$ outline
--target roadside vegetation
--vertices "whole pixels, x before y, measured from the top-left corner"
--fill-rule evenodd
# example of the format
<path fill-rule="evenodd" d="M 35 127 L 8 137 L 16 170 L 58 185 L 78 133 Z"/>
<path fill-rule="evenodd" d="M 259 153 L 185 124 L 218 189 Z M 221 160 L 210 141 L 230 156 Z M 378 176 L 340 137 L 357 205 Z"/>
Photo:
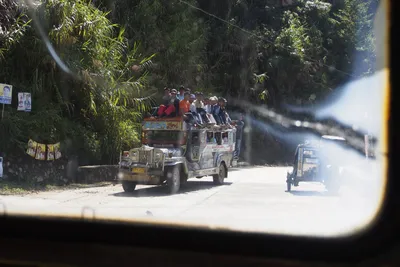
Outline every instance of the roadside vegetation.
<path fill-rule="evenodd" d="M 283 7 L 278 0 L 235 1 L 193 0 L 95 0 L 54 0 L 36 1 L 37 5 L 28 7 L 15 0 L 2 0 L 0 6 L 0 82 L 13 85 L 13 104 L 5 107 L 4 117 L 0 123 L 0 152 L 9 158 L 24 158 L 28 138 L 44 144 L 60 142 L 64 159 L 76 157 L 80 165 L 117 163 L 120 151 L 138 145 L 140 138 L 140 123 L 142 116 L 160 98 L 164 85 L 175 89 L 182 84 L 195 90 L 234 99 L 244 100 L 285 113 L 283 104 L 314 105 L 347 81 L 374 73 L 375 51 L 372 31 L 373 17 L 378 0 L 356 0 L 328 1 L 294 1 L 294 5 Z M 293 150 L 278 141 L 264 129 L 253 127 L 251 142 L 245 149 L 252 149 L 250 161 L 274 164 L 291 160 Z M 28 113 L 16 111 L 18 92 L 32 92 L 32 112 Z M 232 115 L 238 107 L 232 107 Z"/>

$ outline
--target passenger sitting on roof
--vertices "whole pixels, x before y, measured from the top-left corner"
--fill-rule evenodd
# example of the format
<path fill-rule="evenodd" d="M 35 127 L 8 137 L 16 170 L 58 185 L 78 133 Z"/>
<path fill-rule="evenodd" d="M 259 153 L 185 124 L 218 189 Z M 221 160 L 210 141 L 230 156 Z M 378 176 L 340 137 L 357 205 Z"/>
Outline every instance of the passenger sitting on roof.
<path fill-rule="evenodd" d="M 164 87 L 164 95 L 162 99 L 163 101 L 163 105 L 166 105 L 167 106 L 171 97 L 171 93 L 169 88 L 168 87 Z"/>
<path fill-rule="evenodd" d="M 210 98 L 208 97 L 204 97 L 204 102 L 203 100 L 204 104 L 204 108 L 206 112 L 211 114 L 213 112 L 211 111 Z"/>
<path fill-rule="evenodd" d="M 175 116 L 178 114 L 179 110 L 179 100 L 176 98 L 177 92 L 176 88 L 171 90 L 171 95 L 168 101 L 159 107 L 159 109 L 157 113 L 159 117 L 168 116 Z"/>
<path fill-rule="evenodd" d="M 226 125 L 230 125 L 231 121 L 231 120 L 228 113 L 226 111 L 226 106 L 227 100 L 225 98 L 221 98 L 218 100 L 219 108 L 220 106 L 219 113 L 220 114 L 218 114 L 220 118 L 222 123 Z"/>
<path fill-rule="evenodd" d="M 203 122 L 206 123 L 210 123 L 210 121 L 208 117 L 207 118 L 207 113 L 205 109 L 203 108 L 205 107 L 204 105 L 203 98 L 204 100 L 203 93 L 199 92 L 196 92 L 196 99 L 194 102 L 194 103 L 196 107 L 196 112 L 200 115 Z"/>
<path fill-rule="evenodd" d="M 202 120 L 200 115 L 197 112 L 197 111 L 195 103 L 196 97 L 193 93 L 192 95 L 191 93 L 189 101 L 190 103 L 190 110 L 194 117 L 195 117 L 198 124 L 202 124 Z"/>
<path fill-rule="evenodd" d="M 184 96 L 185 90 L 183 85 L 181 85 L 179 89 L 179 95 L 178 93 L 177 98 L 181 101 L 183 100 L 185 95 Z"/>
<path fill-rule="evenodd" d="M 189 112 L 190 112 L 190 108 L 191 104 L 189 101 L 190 97 L 190 94 L 187 92 L 185 92 L 184 95 L 184 99 L 180 101 L 179 106 L 179 113 L 180 115 L 184 115 Z"/>
<path fill-rule="evenodd" d="M 221 124 L 221 120 L 219 114 L 220 108 L 218 104 L 218 98 L 215 96 L 210 98 L 211 112 L 212 116 L 213 114 L 214 119 L 219 126 Z"/>

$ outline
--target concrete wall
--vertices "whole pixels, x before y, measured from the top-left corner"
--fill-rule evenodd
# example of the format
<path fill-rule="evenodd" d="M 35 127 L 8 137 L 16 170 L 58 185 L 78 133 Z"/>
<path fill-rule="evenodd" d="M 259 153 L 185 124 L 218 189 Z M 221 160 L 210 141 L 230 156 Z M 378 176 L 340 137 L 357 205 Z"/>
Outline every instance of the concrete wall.
<path fill-rule="evenodd" d="M 20 158 L 11 158 L 4 157 L 3 168 L 4 168 L 3 179 L 23 183 L 28 183 L 40 185 L 52 184 L 53 185 L 65 185 L 73 183 L 92 183 L 108 181 L 112 181 L 117 177 L 118 169 L 117 165 L 85 166 L 78 166 L 77 161 L 73 159 L 66 160 L 62 159 L 52 162 L 35 160 L 29 156 L 25 156 Z"/>

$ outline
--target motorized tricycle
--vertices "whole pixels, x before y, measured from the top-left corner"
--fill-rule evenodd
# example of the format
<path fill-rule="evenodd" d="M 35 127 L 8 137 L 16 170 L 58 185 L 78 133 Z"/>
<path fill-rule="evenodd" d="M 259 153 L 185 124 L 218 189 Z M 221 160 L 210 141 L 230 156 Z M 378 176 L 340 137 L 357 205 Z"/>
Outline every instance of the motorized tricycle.
<path fill-rule="evenodd" d="M 343 138 L 338 136 L 333 136 L 323 135 L 318 143 L 307 143 L 298 145 L 295 154 L 295 158 L 292 172 L 287 174 L 287 191 L 290 192 L 293 186 L 298 187 L 300 182 L 319 182 L 325 185 L 326 189 L 334 194 L 339 191 L 341 184 L 343 169 L 343 150 L 341 146 L 347 141 Z"/>

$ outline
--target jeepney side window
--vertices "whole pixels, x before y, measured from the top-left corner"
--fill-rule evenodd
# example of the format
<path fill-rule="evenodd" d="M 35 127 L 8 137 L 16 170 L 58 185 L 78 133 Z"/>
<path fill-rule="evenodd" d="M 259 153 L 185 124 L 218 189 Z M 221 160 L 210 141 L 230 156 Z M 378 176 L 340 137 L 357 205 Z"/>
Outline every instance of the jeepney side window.
<path fill-rule="evenodd" d="M 224 144 L 227 144 L 228 142 L 228 134 L 229 133 L 226 132 L 222 133 L 222 140 Z"/>
<path fill-rule="evenodd" d="M 215 138 L 218 145 L 221 145 L 222 143 L 222 139 L 221 132 L 216 132 L 215 134 Z"/>
<path fill-rule="evenodd" d="M 207 132 L 207 143 L 216 143 L 216 138 L 215 140 L 214 133 L 212 132 Z"/>

